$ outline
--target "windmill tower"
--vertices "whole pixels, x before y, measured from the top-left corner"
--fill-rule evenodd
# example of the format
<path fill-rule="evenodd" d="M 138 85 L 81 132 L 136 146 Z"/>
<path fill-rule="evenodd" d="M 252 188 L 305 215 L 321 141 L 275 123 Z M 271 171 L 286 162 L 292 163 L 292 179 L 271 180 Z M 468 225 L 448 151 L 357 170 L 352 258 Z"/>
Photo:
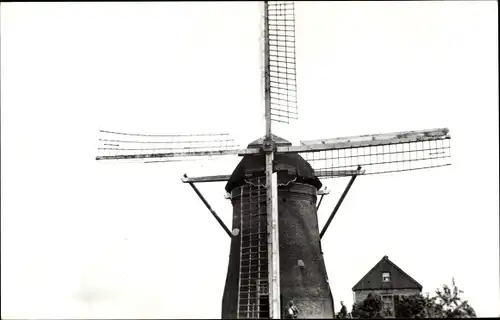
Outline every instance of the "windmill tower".
<path fill-rule="evenodd" d="M 263 1 L 263 85 L 266 126 L 264 136 L 249 144 L 246 149 L 240 149 L 227 134 L 157 135 L 123 133 L 101 130 L 98 160 L 141 160 L 148 163 L 159 162 L 212 159 L 227 156 L 243 156 L 231 175 L 199 177 L 184 176 L 183 181 L 192 187 L 231 239 L 229 264 L 222 304 L 222 318 L 282 318 L 282 308 L 292 299 L 301 312 L 301 318 L 329 318 L 334 316 L 333 301 L 321 249 L 321 240 L 356 176 L 450 166 L 450 136 L 447 129 L 424 130 L 305 141 L 296 146 L 272 133 L 272 123 L 277 122 L 287 123 L 298 117 L 295 63 L 295 14 L 293 1 Z M 231 231 L 222 221 L 196 187 L 195 183 L 227 181 L 226 190 L 233 207 L 233 218 Z M 320 230 L 316 213 L 319 206 L 317 197 L 325 195 L 320 179 L 352 177 L 347 187 L 324 227 Z"/>

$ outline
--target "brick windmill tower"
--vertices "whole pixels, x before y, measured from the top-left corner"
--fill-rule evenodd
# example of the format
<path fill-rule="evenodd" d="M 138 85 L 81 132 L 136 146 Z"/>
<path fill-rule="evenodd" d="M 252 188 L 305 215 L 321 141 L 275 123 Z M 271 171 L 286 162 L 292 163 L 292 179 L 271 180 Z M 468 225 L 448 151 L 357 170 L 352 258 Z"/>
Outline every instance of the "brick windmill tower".
<path fill-rule="evenodd" d="M 297 119 L 297 86 L 295 69 L 295 14 L 293 1 L 263 1 L 263 86 L 266 129 L 263 137 L 249 144 L 246 149 L 240 149 L 227 134 L 159 135 L 123 133 L 101 130 L 98 160 L 141 160 L 148 163 L 155 162 L 183 161 L 193 159 L 202 160 L 239 155 L 242 159 L 231 175 L 198 177 L 184 175 L 183 182 L 191 186 L 231 239 L 229 264 L 222 303 L 222 318 L 282 318 L 282 308 L 292 299 L 300 311 L 300 318 L 330 318 L 334 316 L 333 301 L 321 249 L 321 239 L 357 176 L 440 167 L 450 165 L 450 136 L 447 129 L 424 130 L 305 141 L 296 146 L 272 133 L 272 122 L 289 123 L 291 119 Z M 222 221 L 194 184 L 227 180 L 226 190 L 233 207 L 232 232 Z M 316 213 L 322 198 L 326 194 L 319 179 L 335 178 L 352 177 L 324 227 L 320 230 Z"/>

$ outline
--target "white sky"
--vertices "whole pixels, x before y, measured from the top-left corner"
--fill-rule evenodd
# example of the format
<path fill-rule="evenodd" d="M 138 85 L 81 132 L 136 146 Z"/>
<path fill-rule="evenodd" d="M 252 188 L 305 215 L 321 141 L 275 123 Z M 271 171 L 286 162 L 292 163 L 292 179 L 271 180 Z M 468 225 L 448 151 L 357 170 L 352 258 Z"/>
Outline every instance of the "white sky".
<path fill-rule="evenodd" d="M 243 146 L 264 134 L 260 92 L 259 5 L 253 2 L 131 3 L 3 3 L 1 7 L 1 122 L 2 172 L 1 286 L 2 318 L 188 318 L 219 318 L 229 253 L 229 239 L 188 185 L 179 181 L 184 171 L 191 175 L 229 174 L 238 160 L 155 164 L 96 162 L 98 129 L 147 133 L 180 133 L 231 132 Z M 294 142 L 307 139 L 447 127 L 451 129 L 453 165 L 445 168 L 358 178 L 323 240 L 323 248 L 337 311 L 341 300 L 352 303 L 352 287 L 384 254 L 423 285 L 427 293 L 454 278 L 480 316 L 500 315 L 498 164 L 498 66 L 497 1 L 449 2 L 321 2 L 297 4 L 297 47 L 300 121 L 288 126 L 275 126 L 275 133 Z M 231 205 L 224 197 L 223 182 L 198 186 L 227 225 L 231 227 Z M 318 214 L 322 227 L 349 179 L 322 181 L 333 193 L 324 199 Z"/>

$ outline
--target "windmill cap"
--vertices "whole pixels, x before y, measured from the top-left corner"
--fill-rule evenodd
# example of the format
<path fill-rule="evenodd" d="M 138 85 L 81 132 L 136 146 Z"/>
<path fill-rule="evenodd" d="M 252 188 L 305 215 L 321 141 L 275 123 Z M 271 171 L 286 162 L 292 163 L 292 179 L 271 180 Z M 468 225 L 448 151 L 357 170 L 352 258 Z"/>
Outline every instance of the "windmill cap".
<path fill-rule="evenodd" d="M 275 167 L 282 166 L 290 169 L 296 176 L 297 182 L 304 183 L 314 186 L 319 190 L 321 188 L 322 184 L 315 174 L 313 169 L 310 164 L 297 153 L 281 153 L 275 154 L 273 163 Z M 246 184 L 246 173 L 251 171 L 265 173 L 265 155 L 261 154 L 256 155 L 245 155 L 234 170 L 225 188 L 227 192 L 230 192 L 236 188 Z M 291 142 L 275 135 L 271 135 L 277 146 L 292 146 Z M 264 142 L 264 138 L 259 138 L 248 145 L 249 148 L 260 148 Z"/>
<path fill-rule="evenodd" d="M 272 140 L 275 142 L 276 146 L 292 146 L 292 143 L 280 137 L 273 134 L 272 135 Z M 260 148 L 264 143 L 265 137 L 262 137 L 252 142 L 248 145 L 248 148 Z"/>

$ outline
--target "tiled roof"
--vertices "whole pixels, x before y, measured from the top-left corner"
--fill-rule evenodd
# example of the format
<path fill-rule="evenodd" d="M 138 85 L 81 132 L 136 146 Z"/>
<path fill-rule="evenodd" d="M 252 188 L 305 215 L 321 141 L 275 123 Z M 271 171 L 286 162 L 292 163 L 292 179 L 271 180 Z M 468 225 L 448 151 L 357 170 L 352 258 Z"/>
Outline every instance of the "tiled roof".
<path fill-rule="evenodd" d="M 351 289 L 355 291 L 385 289 L 417 289 L 422 290 L 422 286 L 415 280 L 396 265 L 385 256 Z M 391 282 L 382 282 L 382 272 L 390 272 Z"/>

